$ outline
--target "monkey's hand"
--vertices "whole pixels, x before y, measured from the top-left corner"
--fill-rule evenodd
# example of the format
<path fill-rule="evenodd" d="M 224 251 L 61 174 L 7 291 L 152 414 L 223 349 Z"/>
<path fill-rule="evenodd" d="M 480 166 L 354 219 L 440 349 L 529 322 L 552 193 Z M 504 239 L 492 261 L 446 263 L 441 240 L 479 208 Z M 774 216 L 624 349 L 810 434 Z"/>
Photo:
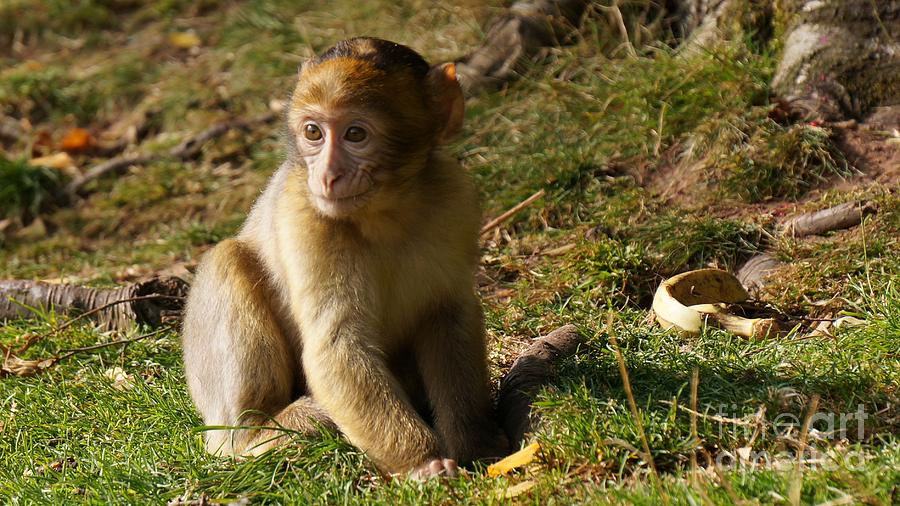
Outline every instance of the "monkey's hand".
<path fill-rule="evenodd" d="M 459 472 L 458 466 L 456 460 L 444 458 L 445 459 L 434 459 L 428 460 L 414 469 L 409 474 L 409 478 L 422 481 L 437 477 L 444 477 L 454 478 L 458 476 Z"/>

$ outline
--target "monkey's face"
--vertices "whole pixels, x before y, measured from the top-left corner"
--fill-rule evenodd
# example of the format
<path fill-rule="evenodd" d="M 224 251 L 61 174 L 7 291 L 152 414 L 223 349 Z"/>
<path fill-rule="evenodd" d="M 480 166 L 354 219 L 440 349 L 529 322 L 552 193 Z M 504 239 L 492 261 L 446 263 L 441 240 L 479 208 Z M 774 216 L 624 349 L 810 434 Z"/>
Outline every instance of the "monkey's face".
<path fill-rule="evenodd" d="M 367 208 L 382 208 L 391 204 L 402 192 L 404 182 L 413 179 L 423 167 L 427 153 L 434 145 L 436 122 L 429 110 L 427 91 L 409 75 L 391 75 L 366 62 L 345 58 L 338 58 L 304 68 L 293 96 L 288 120 L 296 150 L 305 169 L 310 202 L 323 215 L 333 218 L 349 218 L 362 213 Z"/>
<path fill-rule="evenodd" d="M 349 216 L 362 207 L 372 198 L 377 188 L 373 173 L 377 167 L 377 157 L 379 142 L 377 130 L 369 119 L 349 111 L 333 111 L 328 114 L 307 114 L 301 120 L 295 135 L 298 151 L 307 169 L 307 181 L 311 203 L 323 214 L 334 219 Z"/>

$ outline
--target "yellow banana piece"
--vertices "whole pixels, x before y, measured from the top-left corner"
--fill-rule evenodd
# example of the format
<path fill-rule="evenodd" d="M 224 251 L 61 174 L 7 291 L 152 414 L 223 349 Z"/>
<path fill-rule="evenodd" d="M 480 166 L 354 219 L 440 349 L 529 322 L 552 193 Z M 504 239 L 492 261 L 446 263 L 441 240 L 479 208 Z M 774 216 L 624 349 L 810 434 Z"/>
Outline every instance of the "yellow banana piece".
<path fill-rule="evenodd" d="M 746 337 L 764 337 L 779 329 L 777 322 L 770 318 L 745 318 L 728 312 L 728 305 L 744 302 L 750 299 L 750 295 L 733 275 L 725 271 L 717 269 L 701 269 L 683 273 L 669 278 L 660 285 L 654 296 L 653 309 L 657 319 L 664 329 L 675 327 L 689 334 L 697 334 L 705 322 Z"/>

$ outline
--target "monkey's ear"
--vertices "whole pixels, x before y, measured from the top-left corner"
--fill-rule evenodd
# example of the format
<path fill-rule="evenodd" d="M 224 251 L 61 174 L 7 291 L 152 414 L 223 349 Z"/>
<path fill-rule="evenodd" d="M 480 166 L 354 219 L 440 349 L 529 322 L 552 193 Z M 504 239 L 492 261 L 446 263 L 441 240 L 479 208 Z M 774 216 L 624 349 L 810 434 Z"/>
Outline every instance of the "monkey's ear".
<path fill-rule="evenodd" d="M 304 72 L 312 66 L 312 63 L 313 59 L 311 58 L 304 58 L 302 62 L 300 64 L 298 68 L 298 77 L 302 76 Z"/>
<path fill-rule="evenodd" d="M 438 138 L 439 142 L 446 143 L 461 131 L 465 112 L 464 98 L 462 90 L 457 79 L 456 68 L 453 62 L 433 66 L 428 73 L 428 78 L 435 101 L 436 114 L 441 126 Z"/>

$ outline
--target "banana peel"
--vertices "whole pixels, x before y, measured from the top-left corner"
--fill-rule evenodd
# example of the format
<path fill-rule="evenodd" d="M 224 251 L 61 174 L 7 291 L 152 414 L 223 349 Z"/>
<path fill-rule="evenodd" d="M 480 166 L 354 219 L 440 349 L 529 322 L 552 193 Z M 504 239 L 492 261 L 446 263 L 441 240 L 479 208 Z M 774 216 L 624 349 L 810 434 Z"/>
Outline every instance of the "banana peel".
<path fill-rule="evenodd" d="M 725 271 L 717 269 L 700 269 L 679 274 L 664 281 L 656 291 L 652 307 L 658 321 L 663 328 L 668 329 L 674 327 L 687 334 L 694 335 L 699 333 L 704 324 L 710 325 L 730 331 L 741 336 L 753 338 L 762 338 L 777 334 L 782 328 L 775 318 L 748 318 L 734 313 L 742 308 L 741 304 L 750 300 L 750 295 L 733 275 Z"/>

